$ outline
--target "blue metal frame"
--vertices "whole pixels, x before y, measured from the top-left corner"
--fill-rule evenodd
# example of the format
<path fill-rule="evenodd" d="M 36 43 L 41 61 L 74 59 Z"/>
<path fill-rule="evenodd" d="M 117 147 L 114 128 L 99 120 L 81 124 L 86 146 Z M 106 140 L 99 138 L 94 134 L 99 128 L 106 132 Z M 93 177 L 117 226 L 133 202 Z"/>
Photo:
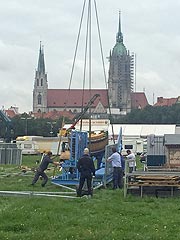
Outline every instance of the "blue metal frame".
<path fill-rule="evenodd" d="M 87 148 L 87 141 L 88 139 L 87 132 L 83 132 L 72 130 L 70 140 L 70 160 L 65 160 L 65 161 L 62 165 L 62 174 L 52 179 L 52 183 L 61 186 L 66 185 L 77 186 L 79 183 L 79 173 L 77 167 L 77 162 L 82 155 L 83 155 L 83 151 L 86 146 Z M 96 176 L 93 180 L 93 186 L 94 188 L 102 186 L 107 186 L 105 185 L 113 180 L 113 169 L 111 163 L 110 163 L 106 161 L 108 157 L 112 154 L 112 147 L 116 147 L 118 151 L 123 148 L 122 147 L 122 129 L 121 127 L 117 143 L 113 145 L 107 145 L 105 149 L 104 166 L 96 171 Z"/>
<path fill-rule="evenodd" d="M 62 175 L 59 176 L 58 178 L 59 178 L 66 181 L 71 181 L 75 179 L 79 179 L 79 175 L 77 167 L 77 162 L 79 158 L 83 155 L 83 151 L 86 146 L 87 148 L 87 141 L 88 135 L 87 137 L 87 132 L 82 132 L 74 130 L 71 131 L 70 140 L 70 158 L 69 160 L 65 160 L 63 164 L 62 165 Z"/>

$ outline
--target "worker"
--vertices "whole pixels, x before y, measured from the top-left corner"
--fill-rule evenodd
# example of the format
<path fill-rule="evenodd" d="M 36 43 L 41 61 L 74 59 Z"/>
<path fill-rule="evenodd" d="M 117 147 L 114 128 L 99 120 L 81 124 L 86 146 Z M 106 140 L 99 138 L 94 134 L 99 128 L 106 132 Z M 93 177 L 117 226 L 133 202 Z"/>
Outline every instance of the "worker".
<path fill-rule="evenodd" d="M 129 166 L 129 173 L 133 173 L 131 172 L 136 170 L 136 158 L 134 153 L 132 152 L 130 152 L 132 151 L 128 149 L 126 152 L 127 152 L 127 158 Z"/>
<path fill-rule="evenodd" d="M 41 175 L 43 179 L 42 185 L 41 183 L 42 187 L 44 187 L 45 186 L 48 180 L 48 177 L 44 171 L 46 170 L 50 162 L 51 163 L 55 165 L 55 166 L 59 165 L 59 162 L 55 162 L 51 159 L 52 155 L 52 152 L 50 151 L 48 152 L 46 153 L 48 154 L 45 154 L 39 166 L 40 167 L 38 167 L 33 180 L 31 185 L 33 185 L 33 187 L 38 180 Z"/>
<path fill-rule="evenodd" d="M 79 188 L 78 188 L 77 192 L 77 196 L 80 197 L 82 196 L 82 189 L 86 179 L 87 182 L 88 193 L 87 191 L 87 193 L 89 197 L 91 197 L 93 193 L 92 188 L 92 177 L 95 176 L 95 168 L 94 163 L 92 159 L 89 155 L 89 149 L 87 148 L 84 149 L 84 154 L 79 160 L 77 164 L 78 171 L 80 172 Z"/>
<path fill-rule="evenodd" d="M 112 150 L 113 153 L 111 155 L 107 160 L 107 161 L 112 163 L 113 171 L 113 190 L 117 189 L 118 187 L 121 188 L 122 188 L 123 172 L 121 159 L 121 155 L 116 151 L 116 147 L 113 147 Z"/>

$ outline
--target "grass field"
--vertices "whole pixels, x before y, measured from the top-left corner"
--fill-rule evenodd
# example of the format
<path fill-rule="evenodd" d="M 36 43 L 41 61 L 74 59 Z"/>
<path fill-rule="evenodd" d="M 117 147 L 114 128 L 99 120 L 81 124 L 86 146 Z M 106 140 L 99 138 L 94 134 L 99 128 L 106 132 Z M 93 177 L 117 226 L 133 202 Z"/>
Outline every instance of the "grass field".
<path fill-rule="evenodd" d="M 112 191 L 110 187 L 106 189 L 99 189 L 94 192 L 93 198 L 89 199 L 81 198 L 73 199 L 38 197 L 33 196 L 19 197 L 8 197 L 0 196 L 0 239 L 19 240 L 49 240 L 53 239 L 72 240 L 89 240 L 93 239 L 98 240 L 105 239 L 103 240 L 135 239 L 139 240 L 154 239 L 152 240 L 166 239 L 170 240 L 179 239 L 180 231 L 180 209 L 179 198 L 165 198 L 145 197 L 141 198 L 136 196 L 128 195 L 125 200 L 123 196 L 123 190 Z M 0 190 L 33 191 L 63 191 L 49 181 L 46 187 L 42 189 L 40 180 L 34 188 L 30 186 L 33 174 L 20 175 L 15 173 L 21 173 L 17 166 L 0 166 Z M 24 157 L 23 164 L 30 167 L 36 166 L 35 161 L 37 157 L 32 158 Z M 53 170 L 48 173 L 51 175 Z"/>

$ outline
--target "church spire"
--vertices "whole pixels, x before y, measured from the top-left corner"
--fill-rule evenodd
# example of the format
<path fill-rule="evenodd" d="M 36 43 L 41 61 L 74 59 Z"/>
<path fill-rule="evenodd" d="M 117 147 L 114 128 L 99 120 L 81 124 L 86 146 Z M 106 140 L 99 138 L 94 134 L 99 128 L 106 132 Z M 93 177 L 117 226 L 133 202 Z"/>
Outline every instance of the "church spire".
<path fill-rule="evenodd" d="M 119 10 L 119 19 L 118 32 L 116 35 L 116 42 L 121 43 L 123 43 L 123 35 L 121 31 L 121 13 Z"/>
<path fill-rule="evenodd" d="M 42 45 L 41 44 L 41 40 L 40 43 L 40 48 L 39 52 L 38 67 L 38 72 L 44 74 L 45 74 L 45 68 L 44 53 L 44 49 Z"/>

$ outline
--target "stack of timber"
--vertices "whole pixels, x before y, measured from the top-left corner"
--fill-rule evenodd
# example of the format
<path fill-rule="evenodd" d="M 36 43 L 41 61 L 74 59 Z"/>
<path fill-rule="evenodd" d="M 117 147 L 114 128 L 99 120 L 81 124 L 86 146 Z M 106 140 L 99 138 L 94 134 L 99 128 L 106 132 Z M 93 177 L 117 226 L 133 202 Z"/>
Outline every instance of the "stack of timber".
<path fill-rule="evenodd" d="M 174 175 L 138 175 L 140 176 L 135 176 L 129 181 L 129 185 L 149 186 L 180 186 L 180 176 Z"/>

